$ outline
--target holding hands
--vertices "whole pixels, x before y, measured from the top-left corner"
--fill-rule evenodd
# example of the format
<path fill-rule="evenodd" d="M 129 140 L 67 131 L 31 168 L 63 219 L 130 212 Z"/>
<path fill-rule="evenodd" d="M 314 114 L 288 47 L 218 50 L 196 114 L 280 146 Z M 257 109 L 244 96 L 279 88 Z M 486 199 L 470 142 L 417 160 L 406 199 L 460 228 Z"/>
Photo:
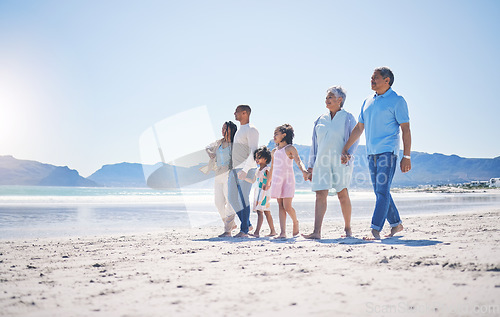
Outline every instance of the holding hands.
<path fill-rule="evenodd" d="M 310 180 L 311 176 L 311 173 L 310 175 L 309 170 L 306 171 L 305 169 L 303 172 L 302 170 L 304 181 Z"/>
<path fill-rule="evenodd" d="M 341 163 L 343 164 L 347 164 L 351 158 L 351 155 L 346 151 L 348 150 L 343 150 L 341 157 Z"/>
<path fill-rule="evenodd" d="M 263 185 L 262 189 L 265 191 L 270 189 L 271 185 L 271 182 L 268 178 L 268 182 L 264 185 Z"/>
<path fill-rule="evenodd" d="M 312 176 L 313 168 L 308 168 L 306 174 L 304 174 L 304 180 L 307 181 L 307 180 L 312 181 Z"/>

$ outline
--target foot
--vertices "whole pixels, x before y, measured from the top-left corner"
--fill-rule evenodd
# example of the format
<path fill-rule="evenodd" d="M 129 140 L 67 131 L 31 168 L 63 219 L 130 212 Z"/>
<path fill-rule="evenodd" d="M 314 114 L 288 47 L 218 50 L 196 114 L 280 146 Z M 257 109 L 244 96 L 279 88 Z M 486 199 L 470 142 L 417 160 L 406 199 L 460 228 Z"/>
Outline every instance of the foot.
<path fill-rule="evenodd" d="M 258 233 L 255 232 L 248 235 L 252 236 L 256 238 L 259 238 L 260 237 L 259 233 Z"/>
<path fill-rule="evenodd" d="M 312 233 L 307 235 L 303 234 L 302 235 L 303 237 L 307 239 L 321 239 L 321 234 L 317 233 Z"/>
<path fill-rule="evenodd" d="M 253 227 L 253 226 L 249 226 L 249 233 L 251 230 L 252 232 L 254 228 Z"/>
<path fill-rule="evenodd" d="M 392 237 L 397 233 L 403 230 L 404 229 L 402 225 L 403 224 L 400 224 L 395 227 L 392 227 L 391 230 L 390 234 L 389 234 L 384 237 Z"/>
<path fill-rule="evenodd" d="M 231 232 L 225 232 L 221 234 L 217 237 L 223 238 L 226 237 L 231 237 L 231 235 L 232 237 Z"/>
<path fill-rule="evenodd" d="M 234 236 L 234 238 L 248 238 L 249 236 L 249 235 L 245 233 L 240 231 L 239 233 Z"/>
<path fill-rule="evenodd" d="M 371 232 L 373 236 L 374 237 L 364 237 L 363 240 L 367 240 L 371 241 L 376 240 L 381 240 L 380 233 L 380 232 L 374 229 L 373 228 Z"/>
<path fill-rule="evenodd" d="M 272 237 L 277 235 L 277 233 L 276 232 L 272 232 L 269 234 L 265 236 L 268 237 Z"/>
<path fill-rule="evenodd" d="M 293 235 L 294 237 L 299 235 L 299 222 L 297 221 L 293 223 Z"/>
<path fill-rule="evenodd" d="M 341 235 L 342 238 L 347 238 L 352 237 L 352 233 L 351 228 L 345 228 L 345 235 Z"/>
<path fill-rule="evenodd" d="M 279 236 L 275 237 L 275 239 L 286 239 L 286 234 L 280 234 Z"/>

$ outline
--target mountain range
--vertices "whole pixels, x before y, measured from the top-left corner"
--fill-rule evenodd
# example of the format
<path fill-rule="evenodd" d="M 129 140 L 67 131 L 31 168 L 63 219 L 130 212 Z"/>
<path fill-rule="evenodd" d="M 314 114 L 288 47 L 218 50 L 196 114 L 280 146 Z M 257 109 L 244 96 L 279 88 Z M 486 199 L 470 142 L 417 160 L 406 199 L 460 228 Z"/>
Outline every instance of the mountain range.
<path fill-rule="evenodd" d="M 89 179 L 83 177 L 75 170 L 70 169 L 66 166 L 64 167 L 41 163 L 36 161 L 22 160 L 17 159 L 12 156 L 0 156 L 0 185 L 20 185 L 43 186 L 67 186 L 90 187 L 102 186 L 97 183 Z"/>
<path fill-rule="evenodd" d="M 172 166 L 167 164 L 146 165 L 125 162 L 116 164 L 105 165 L 90 176 L 86 178 L 79 175 L 78 171 L 64 167 L 41 163 L 36 161 L 20 160 L 10 156 L 0 156 L 0 185 L 62 186 L 96 187 L 100 186 L 111 187 L 137 187 L 172 188 L 199 183 L 201 187 L 211 186 L 213 174 L 206 175 L 200 172 L 203 163 L 189 167 Z M 393 187 L 411 187 L 421 185 L 453 184 L 468 182 L 475 180 L 488 180 L 494 177 L 500 177 L 500 157 L 492 158 L 466 158 L 455 155 L 431 154 L 423 152 L 412 151 L 412 170 L 404 175 L 398 168 L 393 181 Z M 355 153 L 352 188 L 367 188 L 371 186 L 365 146 L 360 145 Z M 310 146 L 295 145 L 303 162 L 307 165 Z M 310 187 L 310 182 L 305 183 L 299 170 L 294 163 L 297 187 Z M 146 180 L 147 171 L 153 171 Z M 267 147 L 273 148 L 274 144 L 270 142 Z"/>

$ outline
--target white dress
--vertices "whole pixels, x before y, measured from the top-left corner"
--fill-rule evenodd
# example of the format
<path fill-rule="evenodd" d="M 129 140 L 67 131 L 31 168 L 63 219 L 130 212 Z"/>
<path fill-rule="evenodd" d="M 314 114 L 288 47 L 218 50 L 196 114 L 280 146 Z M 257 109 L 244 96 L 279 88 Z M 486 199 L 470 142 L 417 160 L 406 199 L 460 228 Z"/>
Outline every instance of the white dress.
<path fill-rule="evenodd" d="M 269 190 L 263 190 L 263 186 L 268 183 L 268 177 L 264 175 L 267 171 L 268 174 L 271 167 L 267 166 L 261 170 L 258 168 L 256 173 L 257 181 L 257 186 L 254 192 L 254 206 L 253 211 L 266 211 L 270 210 L 270 195 Z"/>
<path fill-rule="evenodd" d="M 329 113 L 324 115 L 319 118 L 315 128 L 318 146 L 317 153 L 313 169 L 312 182 L 312 190 L 314 191 L 334 189 L 337 193 L 350 185 L 353 167 L 352 164 L 347 165 L 341 164 L 341 156 L 344 145 L 344 137 L 347 112 L 344 110 L 339 110 L 332 120 Z"/>

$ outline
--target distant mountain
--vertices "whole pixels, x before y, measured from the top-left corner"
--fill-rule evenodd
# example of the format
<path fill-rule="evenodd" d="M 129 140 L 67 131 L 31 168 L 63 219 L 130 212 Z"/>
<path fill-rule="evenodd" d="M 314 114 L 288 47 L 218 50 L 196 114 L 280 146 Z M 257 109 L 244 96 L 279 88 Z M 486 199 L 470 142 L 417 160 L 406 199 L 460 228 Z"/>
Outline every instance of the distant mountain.
<path fill-rule="evenodd" d="M 11 156 L 0 156 L 0 185 L 25 185 L 38 186 L 68 186 L 91 187 L 99 186 L 98 184 L 79 175 L 79 174 L 76 170 L 72 170 L 67 167 L 63 167 L 40 163 L 40 162 L 25 160 L 19 160 Z"/>
<path fill-rule="evenodd" d="M 474 159 L 460 157 L 456 155 L 445 155 L 437 153 L 431 154 L 423 152 L 412 151 L 411 155 L 412 169 L 409 173 L 403 174 L 398 167 L 395 174 L 392 186 L 399 187 L 425 185 L 452 184 L 468 182 L 475 180 L 488 180 L 494 177 L 500 177 L 500 156 L 493 159 L 484 158 Z M 354 163 L 353 176 L 351 184 L 352 188 L 367 188 L 372 186 L 371 183 L 365 145 L 360 145 L 354 154 Z M 309 156 L 310 146 L 299 145 L 295 145 L 303 162 L 307 166 Z M 304 184 L 302 175 L 294 163 L 294 169 L 297 185 L 308 187 L 308 183 Z M 274 142 L 270 141 L 268 145 L 269 148 L 274 148 Z M 402 150 L 399 156 L 402 157 Z"/>
<path fill-rule="evenodd" d="M 94 186 L 123 187 L 176 188 L 180 186 L 192 186 L 192 188 L 211 188 L 213 183 L 213 172 L 206 174 L 200 173 L 200 167 L 207 163 L 202 160 L 207 157 L 204 151 L 186 156 L 182 161 L 192 162 L 191 167 L 176 167 L 167 164 L 145 165 L 137 163 L 124 163 L 105 165 L 86 179 L 81 177 L 77 171 L 64 167 L 55 166 L 34 161 L 18 160 L 11 156 L 0 156 L 0 185 L 31 185 L 96 187 Z M 488 180 L 494 177 L 500 177 L 500 156 L 492 159 L 477 159 L 465 158 L 454 155 L 432 154 L 412 151 L 412 170 L 404 175 L 397 167 L 392 186 L 399 187 L 462 183 L 474 180 Z M 353 176 L 351 187 L 356 188 L 371 188 L 371 183 L 365 146 L 360 145 L 355 153 Z M 310 147 L 303 145 L 295 145 L 303 162 L 307 166 L 309 155 Z M 297 188 L 310 188 L 310 182 L 304 182 L 299 169 L 294 165 Z M 274 149 L 274 142 L 269 142 L 268 147 Z"/>
<path fill-rule="evenodd" d="M 107 187 L 147 187 L 143 171 L 143 167 L 142 164 L 136 163 L 130 163 L 122 162 L 124 163 L 106 165 L 102 166 L 102 168 L 92 174 L 87 178 L 90 180 L 103 185 Z"/>

